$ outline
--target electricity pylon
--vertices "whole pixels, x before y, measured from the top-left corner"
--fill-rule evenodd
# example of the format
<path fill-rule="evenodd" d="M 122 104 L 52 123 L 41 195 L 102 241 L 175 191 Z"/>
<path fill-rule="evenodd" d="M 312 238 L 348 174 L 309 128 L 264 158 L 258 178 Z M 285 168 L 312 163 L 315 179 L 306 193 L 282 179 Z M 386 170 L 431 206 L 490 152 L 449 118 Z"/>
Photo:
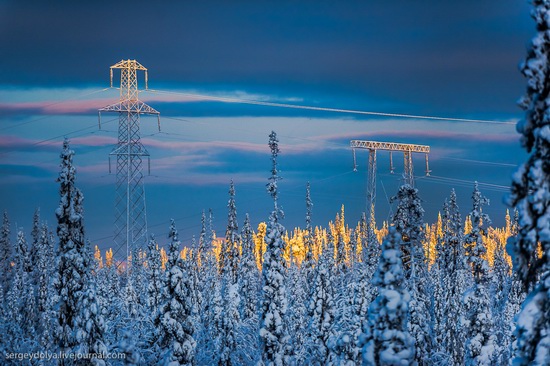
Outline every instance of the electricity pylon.
<path fill-rule="evenodd" d="M 368 220 L 372 223 L 374 220 L 374 212 L 376 193 L 376 173 L 377 169 L 376 158 L 376 154 L 377 150 L 385 150 L 390 152 L 390 172 L 393 173 L 394 171 L 392 151 L 402 151 L 404 154 L 404 183 L 414 186 L 413 166 L 412 153 L 425 153 L 426 175 L 429 176 L 431 171 L 429 170 L 428 155 L 431 147 L 424 145 L 407 144 L 388 142 L 364 141 L 357 140 L 353 140 L 349 142 L 353 152 L 354 166 L 354 171 L 357 171 L 356 156 L 355 148 L 365 149 L 369 149 L 369 159 L 367 185 L 367 202 Z"/>
<path fill-rule="evenodd" d="M 113 69 L 121 69 L 120 96 L 119 102 L 99 109 L 99 126 L 101 130 L 101 112 L 118 112 L 119 116 L 118 133 L 118 142 L 109 155 L 109 172 L 111 172 L 111 156 L 116 157 L 115 225 L 114 242 L 117 247 L 126 246 L 127 266 L 133 250 L 144 245 L 147 237 L 147 228 L 146 207 L 143 176 L 143 158 L 147 156 L 149 171 L 150 167 L 149 154 L 141 142 L 140 131 L 140 114 L 150 114 L 157 115 L 158 127 L 160 132 L 160 113 L 151 107 L 139 100 L 137 70 L 144 71 L 145 75 L 145 89 L 147 90 L 148 78 L 147 69 L 135 60 L 123 60 L 110 67 L 110 84 L 113 88 Z"/>

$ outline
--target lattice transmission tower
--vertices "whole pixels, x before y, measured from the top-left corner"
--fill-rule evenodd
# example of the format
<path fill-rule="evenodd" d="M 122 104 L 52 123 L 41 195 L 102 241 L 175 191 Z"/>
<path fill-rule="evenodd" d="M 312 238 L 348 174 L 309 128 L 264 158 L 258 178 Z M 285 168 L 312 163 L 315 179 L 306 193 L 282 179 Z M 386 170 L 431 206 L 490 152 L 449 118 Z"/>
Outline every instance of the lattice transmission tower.
<path fill-rule="evenodd" d="M 118 102 L 99 109 L 99 126 L 101 130 L 101 112 L 115 112 L 119 113 L 118 134 L 118 142 L 109 155 L 109 173 L 111 173 L 111 156 L 116 159 L 115 225 L 114 240 L 115 246 L 119 247 L 126 246 L 126 256 L 127 264 L 130 264 L 129 259 L 133 250 L 144 245 L 147 238 L 147 224 L 143 169 L 143 159 L 147 158 L 149 172 L 150 170 L 150 161 L 148 152 L 141 142 L 140 129 L 140 114 L 157 115 L 158 127 L 160 132 L 160 113 L 151 107 L 139 100 L 139 95 L 137 71 L 144 71 L 145 77 L 145 91 L 148 87 L 148 76 L 147 69 L 135 60 L 123 60 L 110 67 L 110 84 L 113 88 L 113 69 L 120 69 L 121 80 L 120 85 L 120 98 Z"/>
<path fill-rule="evenodd" d="M 367 183 L 367 210 L 370 224 L 374 221 L 374 213 L 376 194 L 376 173 L 377 169 L 376 154 L 377 150 L 384 150 L 389 151 L 390 157 L 390 173 L 394 173 L 394 169 L 392 151 L 401 151 L 404 155 L 404 171 L 403 173 L 404 183 L 414 186 L 413 164 L 412 153 L 424 153 L 426 168 L 425 174 L 429 176 L 431 171 L 429 169 L 428 155 L 431 147 L 424 145 L 407 144 L 388 142 L 364 141 L 358 140 L 351 140 L 350 145 L 353 151 L 354 171 L 357 171 L 356 154 L 356 148 L 369 150 L 368 174 Z"/>

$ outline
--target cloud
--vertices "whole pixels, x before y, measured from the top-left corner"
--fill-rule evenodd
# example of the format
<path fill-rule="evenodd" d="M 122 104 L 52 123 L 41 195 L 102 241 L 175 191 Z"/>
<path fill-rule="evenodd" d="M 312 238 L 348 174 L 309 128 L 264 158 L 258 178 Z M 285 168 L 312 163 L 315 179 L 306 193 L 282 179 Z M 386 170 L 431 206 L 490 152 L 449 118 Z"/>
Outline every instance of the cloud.
<path fill-rule="evenodd" d="M 156 175 L 154 174 L 150 177 L 146 178 L 148 184 L 189 185 L 197 186 L 227 184 L 232 180 L 237 184 L 252 183 L 266 183 L 266 178 L 260 174 L 250 173 L 212 173 L 212 174 L 192 172 L 193 173 L 187 173 L 183 175 L 172 176 L 164 175 Z"/>
<path fill-rule="evenodd" d="M 421 131 L 403 130 L 379 130 L 369 133 L 352 132 L 346 133 L 339 133 L 315 136 L 314 139 L 322 139 L 330 141 L 336 141 L 348 139 L 369 140 L 381 137 L 387 138 L 392 137 L 403 139 L 415 138 L 424 140 L 429 139 L 435 139 L 443 141 L 463 141 L 492 142 L 496 143 L 503 142 L 511 142 L 518 141 L 519 137 L 515 132 L 497 133 L 481 133 L 473 127 L 469 133 L 449 130 L 427 129 Z"/>

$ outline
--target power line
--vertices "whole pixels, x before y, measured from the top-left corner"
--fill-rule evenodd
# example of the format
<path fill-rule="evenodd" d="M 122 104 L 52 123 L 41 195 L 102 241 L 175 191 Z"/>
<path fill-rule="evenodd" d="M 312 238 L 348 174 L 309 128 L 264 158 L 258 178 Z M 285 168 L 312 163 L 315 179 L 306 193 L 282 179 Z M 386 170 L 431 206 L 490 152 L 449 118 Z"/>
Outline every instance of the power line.
<path fill-rule="evenodd" d="M 97 126 L 98 125 L 94 124 L 86 127 L 68 132 L 57 136 L 42 140 L 30 144 L 27 146 L 36 146 L 61 138 L 80 132 L 84 131 Z M 19 150 L 15 148 L 0 153 L 0 156 L 9 154 L 13 152 Z M 112 122 L 117 119 L 110 119 L 112 120 L 108 120 L 105 124 Z"/>
<path fill-rule="evenodd" d="M 479 160 L 451 157 L 447 157 L 443 156 L 442 159 L 453 160 L 458 161 L 462 161 L 471 163 L 484 164 L 497 166 L 512 167 L 516 167 L 519 165 L 517 164 L 499 162 L 495 162 Z"/>
<path fill-rule="evenodd" d="M 391 113 L 347 109 L 324 107 L 320 107 L 292 104 L 271 102 L 248 99 L 232 97 L 223 97 L 201 94 L 188 93 L 148 89 L 147 91 L 160 94 L 179 95 L 187 97 L 192 99 L 216 101 L 230 103 L 237 103 L 244 104 L 287 108 L 340 113 L 366 115 L 388 117 L 416 119 L 434 120 L 473 123 L 482 123 L 508 125 L 515 125 L 515 122 L 496 121 L 492 120 L 470 119 L 447 117 L 420 115 Z"/>

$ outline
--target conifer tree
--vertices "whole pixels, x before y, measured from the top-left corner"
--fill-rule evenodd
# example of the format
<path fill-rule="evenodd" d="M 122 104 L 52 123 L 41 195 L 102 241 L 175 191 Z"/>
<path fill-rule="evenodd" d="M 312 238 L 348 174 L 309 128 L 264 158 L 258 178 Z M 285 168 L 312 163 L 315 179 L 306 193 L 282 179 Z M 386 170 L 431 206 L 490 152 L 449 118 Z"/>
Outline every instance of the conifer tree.
<path fill-rule="evenodd" d="M 30 257 L 28 249 L 28 245 L 23 231 L 19 230 L 17 234 L 16 246 L 15 250 L 12 283 L 7 295 L 9 316 L 12 324 L 10 328 L 10 338 L 17 343 L 25 343 L 29 338 L 34 337 L 35 314 L 34 291 L 31 281 L 31 273 L 26 271 Z"/>
<path fill-rule="evenodd" d="M 216 364 L 220 366 L 236 366 L 242 364 L 239 359 L 239 339 L 241 322 L 239 310 L 240 304 L 240 298 L 237 284 L 229 282 L 230 278 L 222 279 L 222 291 L 223 295 L 220 321 L 219 334 L 216 356 Z"/>
<path fill-rule="evenodd" d="M 178 238 L 178 234 L 174 220 L 171 220 L 169 238 L 171 239 L 169 251 L 168 261 L 166 265 L 166 287 L 165 291 L 166 299 L 163 307 L 161 311 L 161 323 L 162 327 L 161 340 L 161 346 L 166 348 L 164 359 L 164 365 L 194 365 L 196 343 L 193 337 L 194 330 L 191 320 L 192 313 L 191 292 L 191 286 L 188 271 L 184 267 L 184 263 L 180 255 L 180 248 L 181 244 Z"/>
<path fill-rule="evenodd" d="M 355 277 L 355 282 L 353 298 L 353 323 L 353 330 L 354 328 L 353 337 L 356 348 L 354 352 L 355 356 L 354 360 L 356 364 L 362 364 L 362 354 L 359 339 L 362 332 L 363 321 L 367 318 L 369 306 L 377 294 L 376 292 L 376 288 L 371 285 L 372 278 L 376 270 L 378 263 L 378 259 L 371 261 L 367 250 L 363 250 L 361 254 L 362 260 L 354 266 Z M 374 264 L 374 268 L 370 266 Z"/>
<path fill-rule="evenodd" d="M 286 278 L 286 286 L 289 294 L 288 307 L 285 321 L 288 325 L 288 329 L 289 337 L 292 341 L 291 355 L 294 364 L 305 364 L 306 358 L 307 323 L 308 316 L 307 311 L 307 303 L 309 299 L 309 295 L 306 291 L 305 276 L 294 260 L 289 265 Z"/>
<path fill-rule="evenodd" d="M 409 305 L 410 317 L 409 321 L 410 333 L 415 339 L 416 353 L 416 361 L 421 365 L 425 364 L 429 358 L 430 351 L 433 347 L 432 330 L 433 326 L 430 315 L 432 287 L 423 248 L 425 237 L 423 218 L 424 212 L 418 194 L 418 190 L 407 184 L 400 187 L 397 196 L 391 199 L 399 201 L 393 220 L 397 232 L 401 234 L 403 242 L 402 244 L 404 272 L 411 299 Z"/>
<path fill-rule="evenodd" d="M 520 66 L 521 71 L 527 80 L 527 92 L 520 102 L 520 106 L 526 111 L 525 118 L 517 123 L 517 129 L 521 136 L 521 143 L 529 155 L 526 162 L 521 165 L 513 177 L 511 193 L 509 203 L 519 211 L 519 228 L 517 236 L 510 238 L 507 248 L 513 259 L 514 269 L 527 288 L 532 288 L 523 305 L 518 318 L 516 334 L 517 338 L 517 348 L 514 365 L 546 364 L 550 353 L 550 174 L 550 138 L 548 118 L 548 99 L 550 95 L 550 68 L 548 64 L 550 57 L 550 26 L 548 20 L 550 4 L 547 0 L 532 0 L 533 8 L 531 14 L 536 23 L 537 33 L 533 39 L 526 59 Z M 540 259 L 535 253 L 540 243 L 543 255 Z"/>
<path fill-rule="evenodd" d="M 11 267 L 10 263 L 12 258 L 12 249 L 10 239 L 10 224 L 8 216 L 7 211 L 4 211 L 3 216 L 2 227 L 0 231 L 0 284 L 3 288 L 4 293 L 3 294 L 7 292 L 9 288 L 9 284 L 11 280 Z"/>
<path fill-rule="evenodd" d="M 148 286 L 147 290 L 148 294 L 148 311 L 155 327 L 158 327 L 160 323 L 160 309 L 164 302 L 164 292 L 165 287 L 164 278 L 164 274 L 161 267 L 161 262 L 159 248 L 154 236 L 151 234 L 147 249 L 148 257 L 147 264 L 148 262 L 147 270 Z"/>
<path fill-rule="evenodd" d="M 464 361 L 465 330 L 460 321 L 466 317 L 462 296 L 472 281 L 472 276 L 465 259 L 465 255 L 462 222 L 456 194 L 453 188 L 447 203 L 444 207 L 444 213 L 442 218 L 443 232 L 443 242 L 441 251 L 438 255 L 439 265 L 446 269 L 442 273 L 441 285 L 443 289 L 444 298 L 442 307 L 445 317 L 438 320 L 443 327 L 442 340 L 445 353 L 450 356 L 450 365 L 462 365 Z M 455 314 L 452 318 L 450 314 Z"/>
<path fill-rule="evenodd" d="M 488 200 L 481 195 L 476 181 L 472 196 L 473 208 L 470 214 L 472 225 L 472 231 L 466 235 L 465 242 L 467 246 L 467 255 L 472 271 L 474 279 L 473 286 L 464 294 L 464 302 L 466 310 L 466 321 L 468 338 L 465 345 L 465 365 L 491 365 L 495 364 L 496 340 L 494 333 L 494 324 L 491 313 L 491 307 L 488 288 L 489 284 L 489 267 L 485 258 L 486 250 L 482 237 L 484 226 L 490 224 L 490 218 L 482 212 L 483 205 L 488 204 Z"/>
<path fill-rule="evenodd" d="M 239 258 L 239 251 L 238 247 L 240 243 L 240 239 L 238 230 L 237 215 L 235 199 L 235 189 L 233 181 L 231 180 L 229 192 L 230 197 L 228 203 L 228 221 L 225 240 L 222 244 L 222 248 L 220 254 L 220 267 L 222 276 L 229 276 L 229 280 L 232 285 L 237 282 L 237 270 Z"/>
<path fill-rule="evenodd" d="M 306 278 L 306 286 L 308 286 L 306 290 L 309 294 L 309 288 L 313 282 L 313 268 L 314 264 L 313 247 L 314 243 L 313 238 L 313 231 L 311 217 L 312 219 L 312 213 L 313 203 L 311 199 L 310 188 L 310 184 L 311 183 L 307 182 L 306 189 L 306 208 L 305 233 L 304 238 L 305 256 L 304 260 L 302 264 L 303 271 Z"/>
<path fill-rule="evenodd" d="M 332 273 L 330 265 L 334 262 L 329 259 L 333 256 L 334 251 L 329 248 L 323 251 L 315 268 L 315 278 L 308 310 L 309 316 L 308 340 L 309 356 L 308 364 L 315 365 L 323 365 L 329 363 L 329 339 L 335 318 L 335 307 L 334 290 L 332 286 L 331 277 Z"/>
<path fill-rule="evenodd" d="M 399 248 L 402 244 L 401 235 L 397 233 L 394 227 L 390 227 L 388 234 L 383 242 L 377 271 L 373 278 L 372 285 L 377 286 L 379 294 L 369 308 L 368 319 L 364 324 L 364 334 L 360 337 L 363 345 L 363 365 L 408 365 L 413 364 L 415 352 L 414 347 L 414 340 L 408 332 L 408 307 L 410 296 L 404 286 L 404 273 L 401 260 L 402 252 Z"/>
<path fill-rule="evenodd" d="M 57 325 L 54 331 L 54 340 L 61 352 L 102 353 L 106 351 L 102 338 L 102 320 L 97 310 L 94 287 L 88 286 L 91 258 L 84 239 L 83 210 L 83 196 L 81 192 L 75 185 L 76 170 L 73 164 L 74 151 L 70 150 L 69 141 L 65 138 L 61 155 L 60 173 L 57 180 L 60 184 L 60 204 L 56 211 L 57 223 L 57 234 L 59 241 L 57 252 L 56 274 L 54 278 L 56 321 Z M 95 365 L 103 365 L 104 361 L 100 358 L 94 358 L 90 361 Z"/>
<path fill-rule="evenodd" d="M 33 217 L 33 223 L 32 227 L 31 236 L 32 240 L 30 246 L 30 254 L 31 272 L 35 267 L 38 260 L 38 242 L 40 238 L 40 208 L 36 208 Z M 33 280 L 36 285 L 38 275 L 37 277 L 36 273 Z"/>
<path fill-rule="evenodd" d="M 397 200 L 398 204 L 396 211 L 392 219 L 397 232 L 401 234 L 403 242 L 402 248 L 403 252 L 403 265 L 405 272 L 405 278 L 409 279 L 414 265 L 419 265 L 424 262 L 422 243 L 424 239 L 423 222 L 424 209 L 422 208 L 421 201 L 418 195 L 418 190 L 407 184 L 400 187 L 396 196 L 392 198 L 392 202 Z"/>
<path fill-rule="evenodd" d="M 35 270 L 38 275 L 38 288 L 37 301 L 38 325 L 37 330 L 40 335 L 40 344 L 44 349 L 48 349 L 51 345 L 52 307 L 51 298 L 53 294 L 50 284 L 50 279 L 53 273 L 52 259 L 53 255 L 53 246 L 48 233 L 48 229 L 47 225 L 43 224 L 40 231 L 40 236 L 38 242 L 38 261 Z"/>
<path fill-rule="evenodd" d="M 277 158 L 280 151 L 276 133 L 272 132 L 269 137 L 269 145 L 271 152 L 272 167 L 267 190 L 274 202 L 274 208 L 270 216 L 266 234 L 266 249 L 262 269 L 263 297 L 261 311 L 261 327 L 259 332 L 261 343 L 261 364 L 268 366 L 283 366 L 289 363 L 287 350 L 288 334 L 284 320 L 287 309 L 287 297 L 284 277 L 285 273 L 283 253 L 284 246 L 282 235 L 285 230 L 280 221 L 284 215 L 278 204 L 278 182 L 281 178 L 278 171 Z"/>
<path fill-rule="evenodd" d="M 246 214 L 241 234 L 242 242 L 242 257 L 239 263 L 239 276 L 238 280 L 239 286 L 239 292 L 242 300 L 241 313 L 242 320 L 253 319 L 253 323 L 257 321 L 257 307 L 259 284 L 259 273 L 256 264 L 254 253 L 254 245 L 250 223 L 249 215 Z"/>
<path fill-rule="evenodd" d="M 201 232 L 200 232 L 198 244 L 196 257 L 198 262 L 198 269 L 202 268 L 202 266 L 206 264 L 205 261 L 205 253 L 207 245 L 206 240 L 207 242 L 206 214 L 205 216 L 205 213 L 203 209 L 201 216 Z"/>
<path fill-rule="evenodd" d="M 497 243 L 497 247 L 494 255 L 493 270 L 490 286 L 491 309 L 494 322 L 496 341 L 500 348 L 498 364 L 507 363 L 510 358 L 509 349 L 511 345 L 512 337 L 510 324 L 513 319 L 514 314 L 510 318 L 507 305 L 510 300 L 513 283 L 513 278 L 509 275 L 511 269 L 506 260 L 504 247 L 497 238 Z M 505 354 L 507 358 L 502 358 Z"/>

